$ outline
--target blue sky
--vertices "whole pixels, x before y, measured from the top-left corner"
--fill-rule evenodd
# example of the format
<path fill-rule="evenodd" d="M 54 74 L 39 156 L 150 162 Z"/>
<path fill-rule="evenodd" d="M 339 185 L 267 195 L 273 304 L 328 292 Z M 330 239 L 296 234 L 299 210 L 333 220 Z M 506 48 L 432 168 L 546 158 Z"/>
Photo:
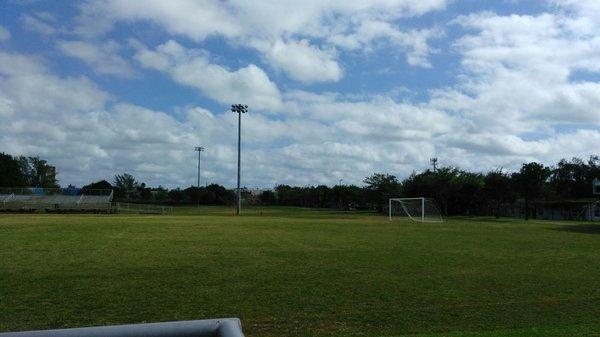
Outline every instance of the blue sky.
<path fill-rule="evenodd" d="M 387 172 L 402 177 L 427 167 L 429 157 L 438 156 L 441 164 L 479 171 L 498 168 L 515 169 L 523 162 L 535 160 L 551 164 L 564 157 L 597 155 L 600 138 L 600 4 L 591 0 L 507 1 L 407 0 L 271 2 L 177 0 L 135 2 L 118 0 L 86 2 L 5 1 L 0 8 L 0 151 L 18 155 L 39 155 L 57 166 L 61 185 L 80 185 L 127 171 L 151 185 L 186 186 L 195 183 L 195 145 L 205 145 L 202 180 L 232 186 L 235 182 L 235 116 L 227 110 L 231 103 L 247 103 L 251 110 L 244 118 L 243 183 L 250 187 L 270 187 L 280 183 L 305 185 L 312 184 L 358 183 L 372 172 Z"/>

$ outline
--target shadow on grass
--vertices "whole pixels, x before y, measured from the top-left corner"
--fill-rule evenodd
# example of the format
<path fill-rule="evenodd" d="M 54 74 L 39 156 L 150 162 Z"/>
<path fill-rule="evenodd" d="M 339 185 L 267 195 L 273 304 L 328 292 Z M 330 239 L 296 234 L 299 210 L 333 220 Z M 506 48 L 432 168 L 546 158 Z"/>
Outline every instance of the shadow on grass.
<path fill-rule="evenodd" d="M 588 224 L 574 224 L 572 225 L 565 225 L 558 227 L 552 228 L 552 230 L 568 232 L 580 233 L 591 234 L 600 234 L 600 225 Z"/>
<path fill-rule="evenodd" d="M 451 219 L 463 221 L 470 221 L 479 223 L 483 222 L 500 223 L 511 223 L 524 221 L 523 219 L 515 218 L 501 217 L 497 218 L 493 216 L 458 216 L 455 215 L 451 216 L 445 216 L 445 219 L 451 220 Z"/>

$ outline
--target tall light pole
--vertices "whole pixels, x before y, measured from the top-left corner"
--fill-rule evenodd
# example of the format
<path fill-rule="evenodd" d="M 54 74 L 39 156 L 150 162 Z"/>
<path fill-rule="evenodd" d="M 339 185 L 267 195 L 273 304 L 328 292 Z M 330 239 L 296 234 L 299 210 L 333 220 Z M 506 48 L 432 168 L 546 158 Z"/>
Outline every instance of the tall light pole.
<path fill-rule="evenodd" d="M 200 163 L 201 156 L 201 152 L 204 151 L 204 147 L 195 147 L 195 151 L 198 151 L 198 171 L 197 184 L 198 192 L 199 194 L 200 184 L 200 167 L 201 161 Z M 200 207 L 200 197 L 198 200 L 198 205 L 196 206 Z"/>
<path fill-rule="evenodd" d="M 198 152 L 198 167 L 197 182 L 197 186 L 199 189 L 200 185 L 200 176 L 201 152 L 204 151 L 204 147 L 195 147 L 195 149 L 194 150 Z"/>
<path fill-rule="evenodd" d="M 341 188 L 343 180 L 344 179 L 339 179 L 339 184 L 340 188 L 339 193 L 340 193 L 339 198 L 339 208 L 342 209 L 342 193 Z"/>
<path fill-rule="evenodd" d="M 241 117 L 242 113 L 246 113 L 248 110 L 248 106 L 241 104 L 235 104 L 231 106 L 231 111 L 238 114 L 238 156 L 237 179 L 237 205 L 236 214 L 239 215 L 241 211 L 241 189 L 240 185 L 241 161 Z"/>

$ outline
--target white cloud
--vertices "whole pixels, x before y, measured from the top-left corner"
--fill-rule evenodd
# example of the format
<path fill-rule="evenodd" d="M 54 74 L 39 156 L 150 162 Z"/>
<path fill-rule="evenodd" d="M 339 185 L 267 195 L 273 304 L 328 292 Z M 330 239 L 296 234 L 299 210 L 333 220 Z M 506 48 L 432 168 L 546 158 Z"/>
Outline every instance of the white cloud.
<path fill-rule="evenodd" d="M 344 75 L 333 51 L 335 46 L 351 49 L 362 48 L 374 48 L 371 40 L 385 38 L 398 47 L 398 51 L 406 54 L 407 63 L 414 66 L 431 67 L 428 57 L 431 51 L 427 40 L 440 35 L 437 30 L 403 30 L 397 21 L 445 8 L 447 0 L 392 0 L 370 1 L 328 1 L 314 0 L 304 1 L 300 7 L 296 1 L 259 2 L 238 0 L 226 2 L 206 0 L 179 0 L 167 1 L 153 0 L 141 2 L 117 0 L 87 2 L 82 6 L 77 31 L 84 36 L 97 36 L 110 30 L 115 22 L 144 20 L 156 23 L 170 33 L 184 36 L 198 42 L 212 36 L 222 37 L 235 44 L 256 48 L 273 67 L 283 70 L 290 78 L 304 82 L 337 81 Z M 373 25 L 385 26 L 382 30 Z M 316 75 L 319 71 L 323 72 L 321 77 Z"/>
<path fill-rule="evenodd" d="M 119 55 L 120 46 L 114 41 L 108 41 L 101 43 L 96 43 L 81 41 L 70 41 L 62 40 L 57 42 L 57 46 L 65 55 L 79 59 L 89 65 L 93 71 L 102 74 L 114 75 L 124 77 L 128 77 L 133 76 L 134 71 L 126 60 Z"/>
<path fill-rule="evenodd" d="M 537 161 L 549 165 L 557 163 L 560 159 L 573 157 L 586 158 L 593 154 L 597 154 L 597 144 L 600 139 L 600 130 L 582 129 L 576 131 L 557 134 L 550 137 L 538 140 L 524 140 L 520 137 L 485 132 L 479 133 L 474 132 L 460 135 L 449 135 L 441 140 L 448 142 L 448 146 L 444 148 L 444 162 L 452 165 L 477 171 L 482 171 L 500 167 L 510 170 L 517 170 L 523 162 Z"/>
<path fill-rule="evenodd" d="M 549 163 L 563 156 L 587 156 L 600 139 L 600 131 L 588 129 L 554 134 L 537 140 L 527 140 L 515 133 L 505 134 L 426 104 L 420 105 L 395 101 L 387 96 L 345 97 L 339 94 L 319 94 L 301 91 L 288 91 L 283 96 L 280 111 L 287 113 L 275 115 L 254 110 L 243 117 L 243 168 L 244 184 L 248 186 L 272 186 L 278 183 L 301 184 L 332 184 L 341 178 L 350 183 L 359 183 L 364 176 L 382 171 L 404 176 L 416 169 L 426 168 L 429 156 L 442 153 L 443 163 L 478 170 L 498 167 L 515 168 L 523 161 L 541 159 Z M 127 172 L 152 185 L 187 186 L 195 182 L 195 157 L 192 148 L 201 143 L 207 150 L 203 167 L 203 179 L 233 187 L 236 167 L 236 116 L 228 112 L 215 113 L 200 107 L 186 107 L 176 118 L 169 114 L 126 103 L 106 104 L 111 98 L 85 78 L 59 77 L 50 73 L 38 59 L 16 54 L 0 53 L 0 113 L 7 123 L 0 124 L 0 140 L 7 152 L 17 154 L 40 155 L 59 167 L 61 183 L 83 184 L 100 178 L 109 179 L 116 173 Z M 167 57 L 164 62 L 151 58 L 150 65 L 167 70 L 175 67 L 177 59 L 195 60 L 204 54 L 199 51 L 190 51 L 174 43 L 168 43 L 151 52 Z"/>
<path fill-rule="evenodd" d="M 169 172 L 160 178 L 175 184 L 183 182 L 177 168 L 181 161 L 174 152 L 187 142 L 191 144 L 196 143 L 186 125 L 176 121 L 173 117 L 163 113 L 125 104 L 117 104 L 114 108 L 106 109 L 110 96 L 96 87 L 92 82 L 83 77 L 73 78 L 69 77 L 63 78 L 52 74 L 36 59 L 27 56 L 0 52 L 0 115 L 4 116 L 0 127 L 0 141 L 3 151 L 20 155 L 40 155 L 59 167 L 61 183 L 81 184 L 100 178 L 110 179 L 115 173 L 134 170 L 143 163 L 152 163 Z M 144 179 L 156 179 L 162 172 L 146 173 Z"/>
<path fill-rule="evenodd" d="M 243 117 L 243 178 L 247 186 L 271 186 L 277 183 L 301 184 L 333 184 L 341 178 L 352 184 L 374 172 L 388 172 L 401 176 L 428 166 L 428 158 L 437 154 L 442 163 L 479 171 L 499 167 L 515 170 L 523 161 L 538 160 L 550 165 L 563 157 L 586 157 L 596 151 L 600 138 L 600 65 L 597 1 L 566 1 L 556 3 L 558 12 L 533 15 L 505 15 L 478 13 L 461 17 L 454 22 L 466 33 L 455 41 L 452 49 L 460 59 L 456 84 L 431 90 L 429 96 L 417 102 L 394 99 L 387 95 L 299 91 L 289 84 L 280 89 L 258 65 L 227 66 L 203 49 L 186 47 L 172 40 L 153 48 L 131 39 L 135 61 L 144 68 L 166 73 L 177 83 L 197 89 L 206 97 L 224 104 L 239 102 L 250 104 L 252 110 Z M 63 77 L 53 74 L 40 58 L 0 52 L 0 118 L 0 142 L 4 150 L 14 154 L 41 155 L 57 165 L 64 183 L 81 184 L 127 171 L 152 185 L 185 186 L 195 182 L 195 145 L 206 146 L 203 180 L 234 186 L 236 155 L 236 115 L 226 111 L 211 111 L 199 106 L 175 107 L 175 115 L 115 100 L 86 77 Z M 289 11 L 289 3 L 274 4 L 229 2 L 225 4 L 175 1 L 172 7 L 151 1 L 144 5 L 113 0 L 105 3 L 87 2 L 98 20 L 88 37 L 110 28 L 115 21 L 151 20 L 171 33 L 183 35 L 182 41 L 196 46 L 209 36 L 223 36 L 237 48 L 248 46 L 259 51 L 266 62 L 299 82 L 339 81 L 343 74 L 338 58 L 340 53 L 373 49 L 381 42 L 398 48 L 410 64 L 428 68 L 431 51 L 428 40 L 444 34 L 438 29 L 405 30 L 399 23 L 404 16 L 418 15 L 443 7 L 444 1 L 396 1 L 331 3 L 311 1 L 297 11 Z M 120 68 L 113 58 L 119 48 L 107 46 L 72 54 L 98 70 Z M 231 27 L 203 23 L 219 19 L 226 13 L 232 16 Z M 66 50 L 86 49 L 92 40 L 77 41 Z M 188 24 L 194 17 L 207 16 L 193 27 Z M 105 9 L 121 9 L 113 15 L 100 15 Z M 241 14 L 258 13 L 249 19 Z"/>
<path fill-rule="evenodd" d="M 315 46 L 311 46 L 308 40 L 303 39 L 299 41 L 289 40 L 286 41 L 278 40 L 273 43 L 257 43 L 259 49 L 263 50 L 266 58 L 275 68 L 283 70 L 289 77 L 295 80 L 308 83 L 313 82 L 336 81 L 341 79 L 343 72 L 340 66 L 335 59 L 335 51 L 332 50 L 328 51 L 322 50 Z"/>
<path fill-rule="evenodd" d="M 564 157 L 586 157 L 596 152 L 598 147 L 594 145 L 600 135 L 600 83 L 586 76 L 580 78 L 574 77 L 577 72 L 597 75 L 600 71 L 600 36 L 597 30 L 590 29 L 593 16 L 600 17 L 591 2 L 568 2 L 567 12 L 545 13 L 534 15 L 511 15 L 503 16 L 487 12 L 460 17 L 454 22 L 467 29 L 468 33 L 457 40 L 455 46 L 461 57 L 462 67 L 458 85 L 433 91 L 427 106 L 460 116 L 464 126 L 455 133 L 442 135 L 440 139 L 445 144 L 444 155 L 457 158 L 456 164 L 463 167 L 488 167 L 492 165 L 512 168 L 522 162 L 536 160 L 550 164 Z"/>
<path fill-rule="evenodd" d="M 17 113 L 24 111 L 37 116 L 42 116 L 59 112 L 64 113 L 83 111 L 94 109 L 101 109 L 110 98 L 108 94 L 98 89 L 96 85 L 84 77 L 57 78 L 50 74 L 44 65 L 34 58 L 16 54 L 0 52 L 0 75 L 4 75 L 7 79 L 0 82 L 0 89 L 5 98 Z"/>
<path fill-rule="evenodd" d="M 112 107 L 107 106 L 110 96 L 96 87 L 86 78 L 64 78 L 54 75 L 37 59 L 21 55 L 1 53 L 0 58 L 0 112 L 8 121 L 0 126 L 0 140 L 4 146 L 3 151 L 16 154 L 40 155 L 58 166 L 62 183 L 84 184 L 96 179 L 112 177 L 115 173 L 128 172 L 153 185 L 184 186 L 192 183 L 195 173 L 193 147 L 202 143 L 206 148 L 203 178 L 231 186 L 234 182 L 236 154 L 235 150 L 236 116 L 228 112 L 216 114 L 200 107 L 186 108 L 178 120 L 166 113 L 118 102 Z M 423 162 L 432 149 L 431 136 L 444 131 L 448 118 L 439 112 L 423 110 L 382 98 L 361 102 L 342 101 L 341 97 L 298 92 L 288 96 L 284 108 L 296 109 L 295 113 L 276 118 L 253 110 L 243 118 L 244 159 L 244 182 L 249 186 L 271 186 L 277 183 L 305 184 L 312 183 L 330 183 L 344 176 L 348 182 L 378 170 L 410 170 L 416 162 Z M 163 46 L 162 53 L 171 58 L 189 56 L 175 45 Z M 398 130 L 398 125 L 412 123 L 413 128 Z M 423 133 L 423 125 L 440 124 Z"/>
<path fill-rule="evenodd" d="M 10 39 L 11 37 L 11 35 L 9 31 L 4 27 L 0 25 L 0 41 L 5 41 Z"/>
<path fill-rule="evenodd" d="M 37 12 L 37 13 L 22 15 L 21 20 L 24 28 L 47 36 L 54 35 L 60 32 L 60 30 L 57 26 L 56 20 L 52 14 L 45 12 Z"/>
<path fill-rule="evenodd" d="M 347 29 L 357 22 L 370 19 L 391 20 L 406 17 L 419 16 L 431 11 L 445 9 L 447 0 L 431 0 L 331 1 L 310 0 L 304 2 L 300 7 L 296 1 L 252 2 L 236 0 L 225 3 L 219 1 L 203 0 L 174 0 L 167 3 L 159 0 L 150 0 L 142 3 L 119 0 L 86 2 L 82 7 L 81 29 L 85 29 L 88 21 L 97 21 L 103 19 L 110 22 L 118 20 L 152 20 L 162 25 L 169 33 L 185 35 L 195 40 L 200 41 L 211 35 L 218 35 L 227 37 L 254 36 L 280 37 L 286 35 L 297 34 L 323 37 L 333 31 Z M 103 30 L 93 30 L 92 33 L 101 33 Z"/>
<path fill-rule="evenodd" d="M 588 22 L 585 17 L 546 13 L 534 16 L 528 15 L 517 15 L 501 16 L 491 13 L 479 13 L 459 18 L 456 22 L 472 32 L 460 38 L 455 45 L 462 56 L 463 73 L 458 86 L 434 91 L 431 106 L 438 109 L 445 109 L 460 114 L 472 123 L 472 129 L 484 126 L 489 130 L 513 134 L 546 130 L 561 122 L 600 126 L 600 113 L 598 106 L 600 91 L 600 83 L 591 80 L 571 78 L 577 70 L 592 74 L 600 72 L 600 35 L 580 32 L 571 28 L 583 26 L 579 22 Z"/>
<path fill-rule="evenodd" d="M 280 93 L 275 83 L 271 81 L 265 72 L 254 64 L 232 71 L 225 67 L 210 63 L 208 56 L 203 51 L 186 49 L 175 41 L 171 40 L 159 46 L 153 51 L 137 44 L 138 51 L 135 58 L 144 67 L 168 72 L 176 82 L 199 89 L 204 95 L 221 103 L 228 104 L 235 102 L 244 102 L 256 109 L 277 109 L 281 104 Z"/>
<path fill-rule="evenodd" d="M 440 37 L 442 33 L 438 28 L 403 31 L 388 22 L 373 20 L 365 20 L 360 23 L 354 33 L 350 34 L 341 34 L 333 35 L 327 39 L 333 44 L 345 49 L 352 50 L 363 49 L 369 51 L 373 49 L 373 44 L 381 40 L 385 40 L 400 51 L 405 53 L 407 63 L 413 66 L 418 66 L 428 68 L 433 67 L 428 60 L 428 55 L 435 51 L 429 45 L 428 40 L 434 38 Z"/>
<path fill-rule="evenodd" d="M 7 98 L 1 97 L 0 98 L 0 118 L 8 118 L 10 117 L 14 114 L 14 110 L 12 101 L 8 100 Z"/>
<path fill-rule="evenodd" d="M 88 36 L 104 33 L 112 28 L 112 23 L 122 20 L 152 20 L 163 26 L 169 33 L 185 35 L 198 41 L 215 34 L 227 36 L 234 36 L 239 34 L 240 22 L 235 16 L 232 6 L 215 1 L 196 1 L 180 0 L 168 1 L 152 0 L 143 2 L 131 1 L 111 0 L 107 1 L 88 1 L 82 5 L 82 14 L 80 20 L 79 32 Z"/>

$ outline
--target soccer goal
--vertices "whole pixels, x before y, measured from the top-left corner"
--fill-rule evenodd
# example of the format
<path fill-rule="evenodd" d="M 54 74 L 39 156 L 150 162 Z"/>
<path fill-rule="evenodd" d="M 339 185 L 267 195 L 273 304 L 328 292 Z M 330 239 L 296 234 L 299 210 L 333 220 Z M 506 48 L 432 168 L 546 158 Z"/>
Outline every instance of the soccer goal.
<path fill-rule="evenodd" d="M 443 219 L 441 211 L 434 199 L 428 198 L 421 197 L 417 198 L 389 198 L 389 219 L 390 221 L 395 218 L 407 218 L 413 221 L 422 222 L 443 222 Z"/>

